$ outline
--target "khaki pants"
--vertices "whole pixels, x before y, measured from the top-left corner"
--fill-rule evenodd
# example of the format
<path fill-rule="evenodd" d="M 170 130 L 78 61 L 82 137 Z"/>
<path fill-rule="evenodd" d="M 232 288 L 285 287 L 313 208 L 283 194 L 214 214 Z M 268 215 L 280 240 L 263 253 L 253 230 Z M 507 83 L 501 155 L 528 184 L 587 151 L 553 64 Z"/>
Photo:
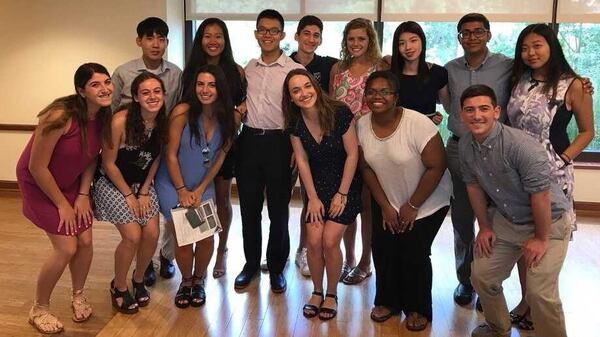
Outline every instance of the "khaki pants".
<path fill-rule="evenodd" d="M 522 255 L 522 244 L 534 234 L 534 224 L 517 225 L 510 222 L 497 212 L 493 212 L 492 219 L 492 227 L 496 235 L 496 240 L 490 258 L 480 257 L 475 257 L 472 266 L 471 281 L 481 300 L 485 318 L 488 325 L 500 335 L 510 335 L 511 325 L 506 301 L 503 293 L 502 282 L 509 277 L 512 269 Z M 558 220 L 552 222 L 550 230 L 551 234 L 549 248 L 538 266 L 528 269 L 526 279 L 526 298 L 530 308 L 537 335 L 545 337 L 567 337 L 564 315 L 559 294 L 558 279 L 567 251 L 570 234 L 570 226 L 565 216 L 561 216 Z"/>

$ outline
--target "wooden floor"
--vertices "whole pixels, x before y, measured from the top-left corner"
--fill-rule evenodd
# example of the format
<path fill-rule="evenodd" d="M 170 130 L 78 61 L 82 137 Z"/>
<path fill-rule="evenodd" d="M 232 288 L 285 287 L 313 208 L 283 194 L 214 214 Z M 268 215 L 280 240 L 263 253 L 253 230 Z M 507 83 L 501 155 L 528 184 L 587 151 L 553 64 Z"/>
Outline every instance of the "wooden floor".
<path fill-rule="evenodd" d="M 301 276 L 293 264 L 293 253 L 297 244 L 299 208 L 292 208 L 290 230 L 292 245 L 291 261 L 285 271 L 289 289 L 284 294 L 276 295 L 270 291 L 268 274 L 264 274 L 243 292 L 236 292 L 233 287 L 233 280 L 244 264 L 238 206 L 234 210 L 235 217 L 229 244 L 228 273 L 219 280 L 209 277 L 206 284 L 207 302 L 203 308 L 177 309 L 172 302 L 179 282 L 179 274 L 172 280 L 160 280 L 151 290 L 152 302 L 137 315 L 127 316 L 114 312 L 111 307 L 108 286 L 113 274 L 113 251 L 120 238 L 115 228 L 108 223 L 95 223 L 93 228 L 95 254 L 87 285 L 87 293 L 95 311 L 90 321 L 80 324 L 72 323 L 69 299 L 70 278 L 67 270 L 52 296 L 52 308 L 66 326 L 61 336 L 307 336 L 408 336 L 465 337 L 484 318 L 472 307 L 459 307 L 452 301 L 452 293 L 456 283 L 452 245 L 453 239 L 451 225 L 448 217 L 435 241 L 432 253 L 434 276 L 433 296 L 434 304 L 434 321 L 428 329 L 420 333 L 410 332 L 403 325 L 403 317 L 395 317 L 384 323 L 375 323 L 368 319 L 375 292 L 374 277 L 358 286 L 339 285 L 339 313 L 337 319 L 323 324 L 317 319 L 307 320 L 302 315 L 301 308 L 313 288 L 310 280 Z M 0 197 L 0 235 L 3 239 L 0 244 L 0 336 L 36 336 L 40 334 L 27 323 L 27 314 L 32 302 L 36 276 L 41 263 L 49 251 L 49 243 L 41 231 L 27 221 L 21 214 L 21 202 L 18 195 L 3 193 Z M 600 336 L 600 320 L 598 316 L 600 305 L 600 226 L 594 224 L 600 219 L 580 217 L 580 230 L 571 246 L 560 279 L 560 288 L 570 337 Z M 505 282 L 505 291 L 510 308 L 517 303 L 519 290 L 515 271 L 510 279 Z M 513 336 L 533 336 L 514 329 Z M 265 225 L 264 238 L 268 231 Z"/>

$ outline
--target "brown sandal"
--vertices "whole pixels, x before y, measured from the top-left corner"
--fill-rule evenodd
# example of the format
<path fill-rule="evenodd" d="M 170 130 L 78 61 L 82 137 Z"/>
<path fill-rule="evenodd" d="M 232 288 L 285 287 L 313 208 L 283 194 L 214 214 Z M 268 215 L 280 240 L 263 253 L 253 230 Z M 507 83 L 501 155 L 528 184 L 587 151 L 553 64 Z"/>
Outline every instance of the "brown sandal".
<path fill-rule="evenodd" d="M 73 314 L 72 321 L 79 323 L 83 322 L 87 320 L 91 317 L 92 313 L 92 309 L 91 305 L 87 302 L 87 298 L 83 292 L 83 289 L 72 292 L 72 306 Z"/>
<path fill-rule="evenodd" d="M 41 305 L 35 303 L 30 310 L 29 315 L 28 322 L 32 325 L 40 332 L 46 334 L 53 334 L 61 332 L 64 330 L 64 326 L 58 319 L 58 318 L 49 311 L 49 306 Z"/>

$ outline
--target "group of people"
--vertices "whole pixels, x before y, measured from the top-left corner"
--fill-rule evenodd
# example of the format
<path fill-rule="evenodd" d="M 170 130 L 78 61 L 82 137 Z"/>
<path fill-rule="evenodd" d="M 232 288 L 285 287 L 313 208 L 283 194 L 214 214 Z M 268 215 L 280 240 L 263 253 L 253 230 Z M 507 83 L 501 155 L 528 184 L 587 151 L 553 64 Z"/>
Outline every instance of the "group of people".
<path fill-rule="evenodd" d="M 465 55 L 442 66 L 426 62 L 426 36 L 419 24 L 407 20 L 395 30 L 392 55 L 382 57 L 373 23 L 361 17 L 350 21 L 344 29 L 339 60 L 314 54 L 322 40 L 323 23 L 311 15 L 301 18 L 295 36 L 299 50 L 288 57 L 279 46 L 285 36 L 283 16 L 270 8 L 258 15 L 254 34 L 262 53 L 243 68 L 234 62 L 228 29 L 220 18 L 205 19 L 199 27 L 184 72 L 162 58 L 168 41 L 168 26 L 159 18 L 149 18 L 139 23 L 137 43 L 142 48 L 142 57 L 118 67 L 112 77 L 100 64 L 86 63 L 75 72 L 75 94 L 57 99 L 39 114 L 40 123 L 16 166 L 25 216 L 46 232 L 54 249 L 41 268 L 29 321 L 39 330 L 50 334 L 64 330 L 62 322 L 48 310 L 52 290 L 68 264 L 73 284 L 73 321 L 86 321 L 93 312 L 82 290 L 92 259 L 92 218 L 114 223 L 123 238 L 115 250 L 115 276 L 109 287 L 115 309 L 131 315 L 150 303 L 149 287 L 157 280 L 152 262 L 159 236 L 159 212 L 165 219 L 160 257 L 160 276 L 173 277 L 175 259 L 182 277 L 173 302 L 179 308 L 205 304 L 204 283 L 215 246 L 212 236 L 190 245 L 178 246 L 170 210 L 176 206 L 191 207 L 213 198 L 222 226 L 213 275 L 216 279 L 226 273 L 227 238 L 232 216 L 230 197 L 231 178 L 235 176 L 239 195 L 245 264 L 234 283 L 236 289 L 245 289 L 263 268 L 268 270 L 272 292 L 281 294 L 288 287 L 283 273 L 290 250 L 288 226 L 289 202 L 298 171 L 303 199 L 300 238 L 295 261 L 302 274 L 312 278 L 313 290 L 302 309 L 304 317 L 328 320 L 337 316 L 337 283 L 357 284 L 371 275 L 371 252 L 376 276 L 376 296 L 370 318 L 378 323 L 404 312 L 407 330 L 424 330 L 433 318 L 431 246 L 451 206 L 458 284 L 453 297 L 458 305 L 469 305 L 477 291 L 486 320 L 471 336 L 510 336 L 511 323 L 547 336 L 567 336 L 557 281 L 574 225 L 572 161 L 594 137 L 591 85 L 570 69 L 553 30 L 545 24 L 528 25 L 517 39 L 514 60 L 486 48 L 491 36 L 489 21 L 481 13 L 466 14 L 457 24 L 458 39 Z M 523 295 L 521 303 L 509 313 L 501 287 L 517 260 Z M 270 223 L 265 263 L 261 264 L 261 214 L 265 196 Z M 445 147 L 437 127 L 444 116 L 435 110 L 437 101 L 443 104 L 452 134 Z M 363 254 L 357 264 L 355 256 L 356 219 L 360 213 Z M 574 115 L 579 132 L 571 142 L 566 134 L 566 126 Z M 135 256 L 136 260 L 129 293 L 126 276 Z M 478 218 L 479 232 L 475 237 L 474 218 Z"/>

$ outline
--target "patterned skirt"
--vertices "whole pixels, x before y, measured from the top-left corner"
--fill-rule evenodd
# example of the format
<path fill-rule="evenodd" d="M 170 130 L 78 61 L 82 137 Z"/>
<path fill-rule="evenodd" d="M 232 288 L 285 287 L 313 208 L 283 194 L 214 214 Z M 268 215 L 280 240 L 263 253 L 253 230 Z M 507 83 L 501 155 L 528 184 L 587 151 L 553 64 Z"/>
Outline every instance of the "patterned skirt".
<path fill-rule="evenodd" d="M 159 213 L 159 208 L 158 199 L 154 187 L 150 186 L 149 192 L 151 200 L 150 207 L 150 212 L 143 217 L 136 218 L 131 212 L 123 195 L 105 176 L 102 176 L 95 180 L 92 194 L 95 207 L 95 215 L 98 220 L 110 222 L 116 225 L 135 222 L 142 226 L 146 226 L 147 222 Z M 134 193 L 138 192 L 140 185 L 135 183 L 132 187 Z"/>

